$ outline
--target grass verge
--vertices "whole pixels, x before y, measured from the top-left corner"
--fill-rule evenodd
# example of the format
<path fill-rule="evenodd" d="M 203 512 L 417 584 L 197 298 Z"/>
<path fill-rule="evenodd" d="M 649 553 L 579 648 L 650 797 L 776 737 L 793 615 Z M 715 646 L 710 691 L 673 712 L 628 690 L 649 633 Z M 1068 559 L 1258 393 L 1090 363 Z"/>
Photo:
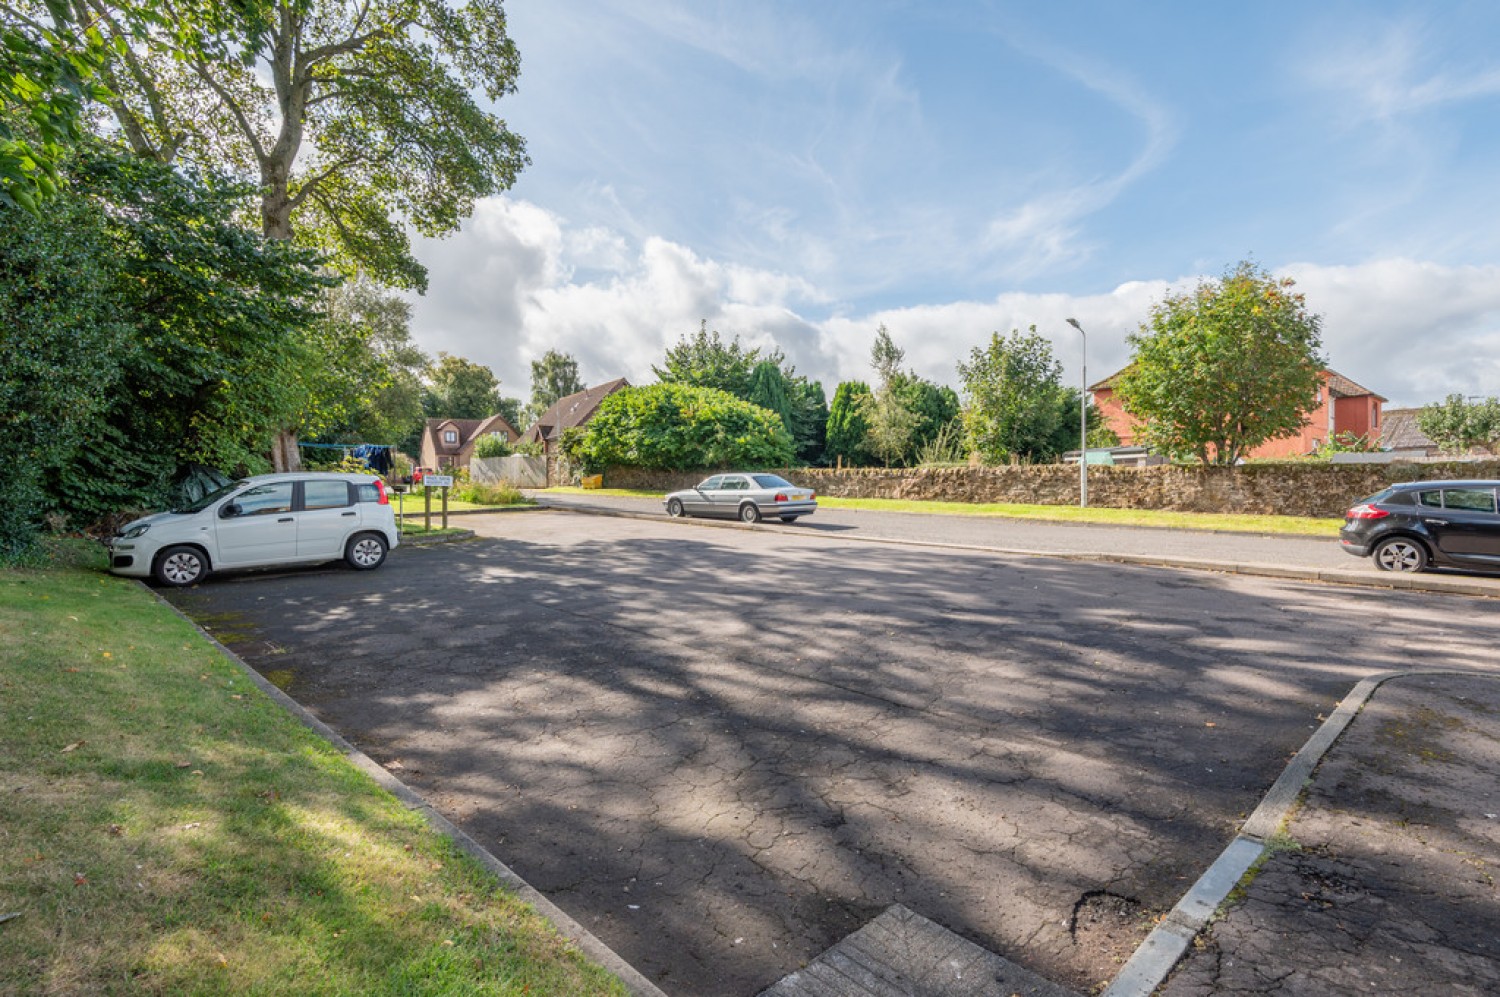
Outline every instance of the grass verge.
<path fill-rule="evenodd" d="M 428 994 L 623 994 L 627 992 L 481 868 L 269 699 L 195 631 L 135 583 L 101 574 L 102 557 L 71 551 L 69 563 L 47 568 L 0 570 L 0 915 L 19 914 L 0 923 L 0 993 Z"/>
<path fill-rule="evenodd" d="M 960 515 L 1113 525 L 1324 537 L 1336 537 L 1343 520 L 1292 516 L 1213 514 L 1152 510 L 994 503 L 971 503 L 883 499 L 843 498 L 818 496 L 819 506 L 826 509 L 843 509 L 947 515 Z M 662 498 L 662 492 L 624 489 L 551 488 L 551 492 L 619 497 Z"/>
<path fill-rule="evenodd" d="M 401 525 L 401 534 L 403 538 L 431 538 L 456 535 L 470 532 L 469 530 L 451 525 L 445 529 L 440 526 L 434 526 L 430 530 L 421 525 L 421 521 L 409 519 Z"/>
<path fill-rule="evenodd" d="M 516 502 L 502 502 L 487 504 L 450 500 L 448 506 L 449 512 L 491 510 L 535 505 L 531 500 Z M 421 494 L 414 496 L 407 493 L 399 504 L 393 495 L 392 500 L 393 506 L 402 511 L 407 519 L 421 518 L 424 509 Z M 435 496 L 432 506 L 432 516 L 437 519 L 441 513 L 441 502 Z"/>

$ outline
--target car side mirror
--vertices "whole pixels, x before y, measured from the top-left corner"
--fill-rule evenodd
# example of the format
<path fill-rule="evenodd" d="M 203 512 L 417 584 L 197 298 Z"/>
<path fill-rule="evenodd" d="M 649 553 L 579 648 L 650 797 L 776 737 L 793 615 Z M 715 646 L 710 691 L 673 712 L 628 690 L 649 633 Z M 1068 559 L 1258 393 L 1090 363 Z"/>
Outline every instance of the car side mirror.
<path fill-rule="evenodd" d="M 242 514 L 242 508 L 239 504 L 231 502 L 222 507 L 219 512 L 219 517 L 223 519 L 234 518 Z"/>

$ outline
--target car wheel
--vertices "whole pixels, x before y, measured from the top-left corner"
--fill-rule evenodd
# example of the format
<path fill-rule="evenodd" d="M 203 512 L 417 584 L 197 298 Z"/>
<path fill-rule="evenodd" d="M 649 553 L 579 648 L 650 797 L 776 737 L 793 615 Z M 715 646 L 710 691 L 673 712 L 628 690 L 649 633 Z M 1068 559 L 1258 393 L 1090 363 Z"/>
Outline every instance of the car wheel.
<path fill-rule="evenodd" d="M 676 499 L 671 499 L 667 505 L 667 511 L 668 515 L 674 518 L 680 518 L 684 516 L 685 512 L 684 507 L 681 501 Z"/>
<path fill-rule="evenodd" d="M 1405 537 L 1395 537 L 1380 542 L 1373 550 L 1373 559 L 1377 568 L 1384 571 L 1414 573 L 1424 570 L 1428 562 L 1428 553 L 1421 543 Z"/>
<path fill-rule="evenodd" d="M 747 502 L 739 508 L 739 519 L 743 522 L 749 524 L 759 523 L 762 517 L 758 508 L 754 503 Z"/>
<path fill-rule="evenodd" d="M 206 556 L 196 548 L 188 546 L 174 546 L 166 549 L 157 558 L 153 571 L 154 578 L 161 585 L 171 587 L 182 587 L 197 583 L 207 574 L 208 564 Z"/>
<path fill-rule="evenodd" d="M 356 570 L 372 570 L 380 566 L 386 558 L 388 546 L 386 540 L 378 534 L 364 533 L 352 537 L 346 546 L 345 561 Z"/>
<path fill-rule="evenodd" d="M 782 523 L 793 523 L 799 517 L 795 515 L 789 515 L 787 516 L 781 516 L 780 518 Z"/>

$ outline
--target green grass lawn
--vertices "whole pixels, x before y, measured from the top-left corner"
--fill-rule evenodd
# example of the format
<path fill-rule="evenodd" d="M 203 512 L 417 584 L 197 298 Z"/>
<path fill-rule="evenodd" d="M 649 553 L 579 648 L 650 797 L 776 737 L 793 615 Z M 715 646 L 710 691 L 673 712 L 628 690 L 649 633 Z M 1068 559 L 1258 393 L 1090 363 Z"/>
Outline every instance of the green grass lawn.
<path fill-rule="evenodd" d="M 391 495 L 391 503 L 394 508 L 404 511 L 406 520 L 421 519 L 424 507 L 421 493 L 404 495 L 398 504 L 397 496 Z M 492 510 L 535 505 L 531 500 L 490 505 L 449 500 L 448 506 L 449 512 L 466 511 Z M 432 504 L 432 515 L 436 518 L 441 515 L 441 501 L 435 494 Z"/>
<path fill-rule="evenodd" d="M 1090 507 L 989 503 L 984 504 L 909 500 L 836 498 L 819 495 L 817 502 L 821 508 L 951 515 L 962 515 L 1131 526 L 1328 537 L 1336 536 L 1344 520 L 1285 516 L 1215 514 Z M 551 488 L 550 492 L 624 497 L 661 498 L 662 492 L 622 489 Z"/>
<path fill-rule="evenodd" d="M 0 993 L 425 994 L 625 994 L 625 990 L 479 866 L 257 690 L 242 672 L 138 584 L 103 574 L 98 552 L 70 547 L 74 564 L 0 571 L 0 918 L 0 958 Z"/>

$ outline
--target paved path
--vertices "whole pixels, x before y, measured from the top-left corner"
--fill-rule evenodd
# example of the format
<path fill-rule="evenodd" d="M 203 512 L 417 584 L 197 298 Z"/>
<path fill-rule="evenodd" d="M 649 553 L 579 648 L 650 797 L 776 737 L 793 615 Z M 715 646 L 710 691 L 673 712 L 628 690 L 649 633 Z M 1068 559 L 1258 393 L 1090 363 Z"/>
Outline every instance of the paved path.
<path fill-rule="evenodd" d="M 1500 679 L 1437 675 L 1396 678 L 1382 686 L 1324 761 L 1283 836 L 1250 883 L 1193 946 L 1161 992 L 1166 997 L 1206 997 L 1223 994 L 1311 997 L 1351 993 L 1480 995 L 1500 993 L 1500 724 Z"/>

